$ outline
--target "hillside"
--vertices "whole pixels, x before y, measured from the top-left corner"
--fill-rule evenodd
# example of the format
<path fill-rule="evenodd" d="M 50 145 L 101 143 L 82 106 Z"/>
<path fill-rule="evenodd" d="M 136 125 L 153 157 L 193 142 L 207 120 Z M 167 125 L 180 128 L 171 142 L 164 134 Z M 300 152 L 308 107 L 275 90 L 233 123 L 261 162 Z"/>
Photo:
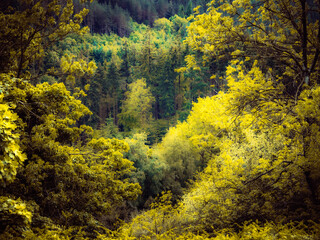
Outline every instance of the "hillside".
<path fill-rule="evenodd" d="M 85 19 L 83 24 L 89 26 L 92 33 L 108 34 L 115 33 L 121 36 L 128 36 L 132 30 L 132 22 L 138 22 L 136 23 L 152 26 L 155 20 L 164 17 L 168 19 L 176 14 L 181 17 L 187 17 L 191 14 L 194 7 L 200 5 L 202 6 L 203 12 L 206 8 L 207 0 L 179 0 L 175 1 L 169 0 L 101 0 L 86 4 L 86 6 L 90 11 Z M 81 8 L 79 1 L 75 1 L 76 8 Z"/>
<path fill-rule="evenodd" d="M 11 0 L 0 4 L 0 239 L 182 239 L 320 239 L 320 166 L 319 162 L 320 150 L 320 6 L 318 2 L 298 0 L 262 1 L 150 1 L 146 0 L 108 1 Z"/>

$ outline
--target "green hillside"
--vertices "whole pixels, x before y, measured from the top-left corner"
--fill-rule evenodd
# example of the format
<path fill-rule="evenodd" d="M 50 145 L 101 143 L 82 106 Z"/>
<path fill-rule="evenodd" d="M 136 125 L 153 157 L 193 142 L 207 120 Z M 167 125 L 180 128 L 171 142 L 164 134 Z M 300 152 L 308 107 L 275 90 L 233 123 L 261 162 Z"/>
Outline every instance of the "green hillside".
<path fill-rule="evenodd" d="M 226 1 L 100 0 L 12 0 L 0 3 L 0 239 L 56 239 L 60 240 L 85 239 L 320 239 L 320 213 L 320 87 L 320 3 L 315 1 L 252 1 L 242 0 Z"/>

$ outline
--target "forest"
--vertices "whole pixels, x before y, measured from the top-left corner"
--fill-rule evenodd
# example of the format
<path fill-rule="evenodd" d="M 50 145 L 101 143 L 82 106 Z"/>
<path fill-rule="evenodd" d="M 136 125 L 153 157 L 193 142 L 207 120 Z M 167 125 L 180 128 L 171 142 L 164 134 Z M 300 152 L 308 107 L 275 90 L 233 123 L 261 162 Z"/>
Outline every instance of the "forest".
<path fill-rule="evenodd" d="M 98 240 L 111 239 L 204 239 L 228 240 L 270 239 L 320 239 L 320 0 L 175 0 L 7 0 L 0 3 L 0 239 Z"/>

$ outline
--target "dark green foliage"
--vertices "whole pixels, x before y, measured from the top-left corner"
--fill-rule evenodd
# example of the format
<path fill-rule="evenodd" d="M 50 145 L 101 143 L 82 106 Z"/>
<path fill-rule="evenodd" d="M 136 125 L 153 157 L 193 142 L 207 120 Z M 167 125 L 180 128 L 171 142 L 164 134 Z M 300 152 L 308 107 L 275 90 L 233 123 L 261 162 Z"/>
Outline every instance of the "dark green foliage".
<path fill-rule="evenodd" d="M 103 48 L 101 47 L 99 48 L 93 49 L 92 51 L 92 55 L 96 63 L 104 64 L 103 63 L 105 59 L 106 61 L 107 56 L 103 50 Z"/>
<path fill-rule="evenodd" d="M 131 178 L 135 180 L 134 181 L 139 183 L 142 189 L 143 194 L 142 194 L 137 203 L 139 207 L 143 207 L 143 206 L 149 198 L 153 198 L 161 192 L 163 188 L 161 181 L 163 177 L 163 172 L 166 167 L 164 162 L 161 162 L 157 157 L 152 155 L 152 151 L 147 144 L 146 134 L 135 134 L 131 137 L 124 140 L 130 145 L 130 150 L 125 155 L 128 159 L 134 162 L 134 167 L 137 169 L 131 174 Z"/>
<path fill-rule="evenodd" d="M 132 30 L 131 22 L 132 20 L 138 23 L 146 24 L 152 26 L 156 19 L 164 17 L 169 18 L 177 14 L 181 17 L 187 17 L 191 15 L 194 7 L 201 5 L 202 7 L 201 11 L 205 11 L 208 0 L 160 0 L 156 1 L 152 0 L 98 0 L 100 1 L 95 1 L 87 6 L 90 11 L 84 22 L 85 25 L 89 26 L 93 33 L 115 33 L 121 36 L 128 36 Z M 79 7 L 78 0 L 74 0 L 77 7 Z"/>

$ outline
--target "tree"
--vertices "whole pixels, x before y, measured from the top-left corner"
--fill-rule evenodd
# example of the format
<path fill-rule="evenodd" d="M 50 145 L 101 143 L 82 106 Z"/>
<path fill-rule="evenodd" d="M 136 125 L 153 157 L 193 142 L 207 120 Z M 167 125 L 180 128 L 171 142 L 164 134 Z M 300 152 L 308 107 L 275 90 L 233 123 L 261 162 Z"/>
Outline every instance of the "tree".
<path fill-rule="evenodd" d="M 174 1 L 170 0 L 168 5 L 168 9 L 165 15 L 166 18 L 169 18 L 174 15 L 174 9 L 173 2 Z"/>
<path fill-rule="evenodd" d="M 271 158 L 267 161 L 269 165 L 268 170 L 254 174 L 245 185 L 251 185 L 263 180 L 265 175 L 269 176 L 273 181 L 268 182 L 269 192 L 275 187 L 282 178 L 283 174 L 295 175 L 297 179 L 305 179 L 303 188 L 312 195 L 296 194 L 297 198 L 309 198 L 313 207 L 317 208 L 319 202 L 315 182 L 316 174 L 310 177 L 312 170 L 318 168 L 312 157 L 317 147 L 308 147 L 319 144 L 313 129 L 319 124 L 310 119 L 305 109 L 303 114 L 299 117 L 300 108 L 305 108 L 306 96 L 313 99 L 317 98 L 313 93 L 317 92 L 317 83 L 319 79 L 319 32 L 318 13 L 312 14 L 320 6 L 314 3 L 309 4 L 304 1 L 259 2 L 251 4 L 245 1 L 239 1 L 232 4 L 226 3 L 216 7 L 213 0 L 208 13 L 196 16 L 189 29 L 190 36 L 187 40 L 192 48 L 206 53 L 203 58 L 205 62 L 209 55 L 219 57 L 230 56 L 235 59 L 227 69 L 226 73 L 229 89 L 228 91 L 232 97 L 231 106 L 236 121 L 243 116 L 252 116 L 250 123 L 263 129 L 272 129 L 273 136 L 283 136 L 288 146 L 282 146 L 276 156 L 282 156 L 276 160 Z M 288 198 L 286 191 L 294 188 L 297 194 L 299 186 L 290 186 L 286 184 L 274 196 L 281 196 L 287 202 Z M 252 63 L 254 59 L 252 70 L 247 70 L 248 62 Z M 309 213 L 309 206 L 305 205 L 300 207 Z M 293 204 L 299 201 L 294 198 L 290 199 Z M 264 212 L 272 212 L 271 207 Z M 290 130 L 296 134 L 289 134 Z M 270 200 L 263 199 L 263 203 Z M 262 189 L 266 185 L 260 185 Z M 314 139 L 312 144 L 310 138 Z M 291 183 L 296 184 L 292 179 Z M 208 22 L 212 23 L 209 27 Z"/>
<path fill-rule="evenodd" d="M 189 0 L 189 1 L 186 8 L 185 14 L 187 17 L 191 15 L 193 10 L 193 5 L 192 0 Z"/>
<path fill-rule="evenodd" d="M 26 157 L 22 152 L 20 148 L 19 141 L 19 135 L 15 132 L 17 128 L 16 121 L 18 120 L 18 116 L 13 112 L 7 104 L 3 103 L 3 99 L 4 95 L 2 93 L 0 96 L 1 106 L 0 104 L 1 114 L 1 133 L 0 137 L 1 145 L 1 163 L 0 161 L 1 169 L 1 173 L 0 177 L 1 181 L 1 185 L 6 186 L 6 184 L 12 182 L 16 175 L 18 167 L 21 166 Z"/>
<path fill-rule="evenodd" d="M 34 63 L 44 56 L 44 50 L 60 39 L 71 33 L 83 33 L 87 31 L 87 28 L 79 28 L 83 17 L 89 12 L 85 9 L 73 16 L 73 4 L 72 0 L 62 2 L 38 0 L 39 1 L 18 1 L 17 5 L 12 1 L 7 9 L 2 9 L 0 14 L 1 26 L 1 36 L 0 41 L 1 45 L 0 54 L 1 64 L 0 71 L 3 73 L 14 72 L 16 77 L 28 76 L 27 69 L 30 63 Z"/>
<path fill-rule="evenodd" d="M 319 3 L 302 0 L 292 1 L 282 0 L 277 2 L 269 1 L 256 1 L 252 3 L 249 1 L 234 1 L 232 3 L 220 3 L 220 1 L 211 1 L 210 6 L 207 13 L 196 15 L 190 18 L 193 21 L 188 29 L 188 34 L 187 42 L 192 49 L 205 53 L 202 61 L 206 62 L 208 56 L 212 55 L 220 58 L 231 54 L 234 59 L 253 60 L 259 60 L 259 64 L 265 71 L 271 67 L 275 74 L 280 74 L 284 76 L 282 82 L 287 85 L 288 95 L 295 96 L 300 94 L 303 84 L 314 86 L 319 80 L 319 55 L 320 51 L 319 44 L 320 28 L 318 20 L 319 18 Z"/>
<path fill-rule="evenodd" d="M 155 63 L 156 49 L 154 39 L 155 41 L 155 35 L 153 31 L 148 27 L 147 26 L 147 31 L 145 32 L 143 45 L 140 47 L 142 48 L 140 53 L 137 59 L 139 63 L 140 64 L 136 67 L 138 72 L 139 76 L 145 78 L 148 84 L 148 85 L 152 85 L 153 80 L 154 76 L 153 77 L 152 73 L 155 67 L 154 64 Z"/>
<path fill-rule="evenodd" d="M 152 109 L 152 105 L 155 100 L 150 90 L 147 86 L 145 79 L 140 79 L 128 85 L 129 90 L 126 94 L 126 98 L 121 109 L 121 114 L 119 114 L 119 124 L 121 124 L 128 130 L 136 128 L 146 130 L 149 124 L 152 119 L 152 115 L 151 111 Z"/>
<path fill-rule="evenodd" d="M 116 124 L 118 119 L 117 117 L 119 109 L 118 103 L 119 104 L 120 87 L 126 83 L 122 84 L 121 85 L 120 79 L 121 81 L 120 71 L 119 73 L 120 64 L 116 62 L 115 58 L 113 56 L 113 58 L 109 64 L 108 63 L 108 68 L 106 77 L 105 81 L 107 82 L 107 85 L 103 87 L 106 88 L 111 102 L 107 102 L 110 106 L 110 110 L 112 107 L 112 113 L 110 113 L 114 119 L 114 123 Z M 105 121 L 105 119 L 101 119 L 101 121 Z"/>
<path fill-rule="evenodd" d="M 126 86 L 131 83 L 132 80 L 130 78 L 131 72 L 130 74 L 129 50 L 128 42 L 126 40 L 123 44 L 123 48 L 121 50 L 121 54 L 122 54 L 121 58 L 122 60 L 120 68 L 120 74 L 122 78 L 124 78 L 126 85 Z"/>
<path fill-rule="evenodd" d="M 176 200 L 181 196 L 188 183 L 188 180 L 192 179 L 195 173 L 202 170 L 203 166 L 201 166 L 201 158 L 197 148 L 195 147 L 187 136 L 188 132 L 186 128 L 181 125 L 177 128 L 171 128 L 162 140 L 162 141 L 156 148 L 155 146 L 154 155 L 161 161 L 166 163 L 166 167 L 163 171 L 162 186 L 163 190 L 170 191 L 173 193 L 174 197 L 173 199 Z"/>

